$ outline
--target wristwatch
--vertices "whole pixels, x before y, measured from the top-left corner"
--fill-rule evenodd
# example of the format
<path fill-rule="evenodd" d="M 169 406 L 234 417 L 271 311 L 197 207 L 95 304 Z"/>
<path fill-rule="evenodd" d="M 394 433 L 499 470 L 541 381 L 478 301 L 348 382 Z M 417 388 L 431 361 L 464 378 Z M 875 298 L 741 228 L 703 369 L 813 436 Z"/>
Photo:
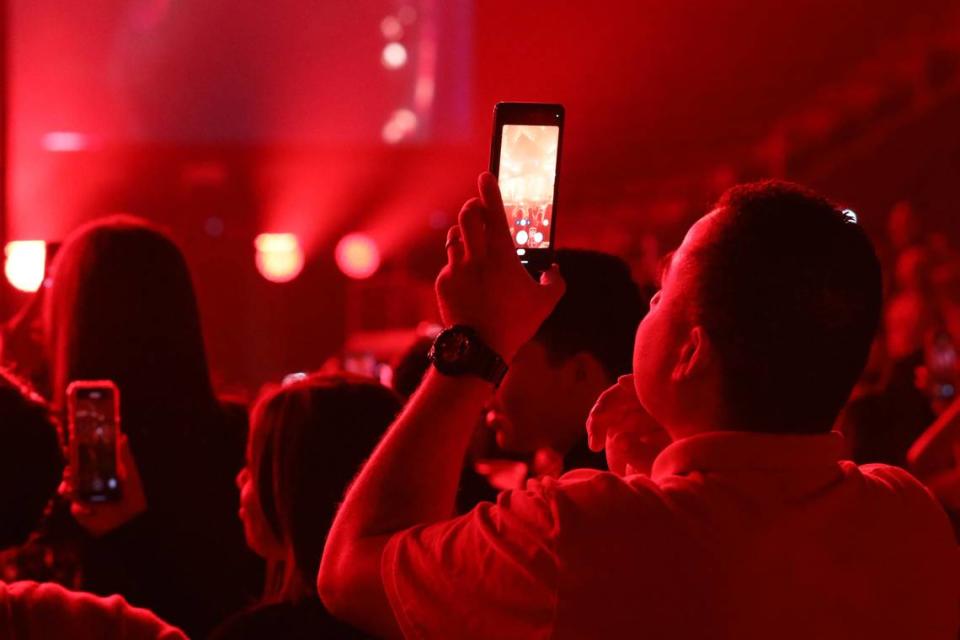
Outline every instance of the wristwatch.
<path fill-rule="evenodd" d="M 482 341 L 476 331 L 464 325 L 455 325 L 441 332 L 435 340 L 428 356 L 436 369 L 443 375 L 452 376 L 472 375 L 499 386 L 509 367 L 496 352 Z"/>

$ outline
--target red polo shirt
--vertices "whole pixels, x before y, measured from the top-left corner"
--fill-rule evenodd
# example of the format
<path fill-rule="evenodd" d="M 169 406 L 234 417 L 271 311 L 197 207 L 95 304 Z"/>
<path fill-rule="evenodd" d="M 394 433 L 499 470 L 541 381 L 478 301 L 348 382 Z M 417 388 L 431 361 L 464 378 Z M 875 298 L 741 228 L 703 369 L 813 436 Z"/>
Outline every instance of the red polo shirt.
<path fill-rule="evenodd" d="M 407 638 L 728 638 L 833 639 L 870 638 L 955 639 L 960 625 L 960 561 L 950 525 L 933 497 L 904 470 L 881 465 L 860 466 L 840 460 L 843 443 L 840 435 L 789 436 L 725 432 L 699 435 L 673 443 L 656 458 L 651 476 L 622 477 L 594 471 L 574 471 L 555 481 L 532 482 L 526 491 L 508 491 L 459 518 L 398 533 L 390 541 L 382 558 L 382 577 L 393 611 Z"/>

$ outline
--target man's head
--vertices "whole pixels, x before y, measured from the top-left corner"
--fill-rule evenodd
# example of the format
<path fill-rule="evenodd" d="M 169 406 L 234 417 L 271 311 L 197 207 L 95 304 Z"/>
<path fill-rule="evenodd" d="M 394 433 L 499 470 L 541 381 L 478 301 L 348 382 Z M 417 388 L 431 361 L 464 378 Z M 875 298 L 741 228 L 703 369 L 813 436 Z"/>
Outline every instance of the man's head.
<path fill-rule="evenodd" d="M 735 430 L 786 433 L 817 433 L 829 431 L 865 364 L 881 311 L 881 274 L 874 250 L 860 225 L 830 202 L 796 185 L 772 181 L 734 187 L 723 195 L 713 211 L 695 223 L 667 265 L 661 290 L 653 299 L 649 313 L 637 331 L 634 355 L 635 382 L 640 400 L 653 417 L 677 437 L 708 430 Z"/>
<path fill-rule="evenodd" d="M 55 427 L 42 400 L 22 383 L 4 370 L 0 370 L 0 549 L 22 544 L 37 526 L 61 479 L 64 462 Z"/>
<path fill-rule="evenodd" d="M 557 251 L 557 261 L 567 285 L 565 294 L 533 339 L 518 352 L 497 394 L 494 426 L 500 446 L 510 451 L 530 452 L 547 446 L 564 455 L 578 439 L 585 437 L 584 426 L 587 415 L 598 395 L 621 375 L 630 372 L 630 347 L 636 328 L 647 307 L 626 263 L 614 256 L 592 251 L 570 249 Z"/>

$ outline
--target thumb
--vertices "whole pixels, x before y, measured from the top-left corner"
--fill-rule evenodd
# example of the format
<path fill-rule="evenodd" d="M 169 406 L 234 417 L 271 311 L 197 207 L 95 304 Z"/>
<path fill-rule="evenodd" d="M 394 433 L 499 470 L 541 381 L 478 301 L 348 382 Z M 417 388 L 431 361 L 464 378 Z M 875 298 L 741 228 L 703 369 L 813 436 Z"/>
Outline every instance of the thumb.
<path fill-rule="evenodd" d="M 553 264 L 550 268 L 542 273 L 540 277 L 540 283 L 542 291 L 546 296 L 550 300 L 555 304 L 558 302 L 565 292 L 566 288 L 566 284 L 564 279 L 557 264 Z"/>

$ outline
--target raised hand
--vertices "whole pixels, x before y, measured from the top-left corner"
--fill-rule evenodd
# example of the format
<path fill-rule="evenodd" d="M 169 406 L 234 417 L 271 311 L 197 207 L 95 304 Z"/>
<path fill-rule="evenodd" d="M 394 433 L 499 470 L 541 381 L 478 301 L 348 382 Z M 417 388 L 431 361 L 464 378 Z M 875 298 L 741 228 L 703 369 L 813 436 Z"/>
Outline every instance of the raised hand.
<path fill-rule="evenodd" d="M 511 238 L 498 185 L 494 176 L 486 172 L 479 177 L 480 197 L 467 200 L 460 212 L 457 225 L 449 230 L 447 241 L 447 264 L 437 278 L 436 288 L 442 320 L 448 325 L 458 324 L 470 326 L 507 361 L 534 335 L 564 293 L 565 284 L 556 265 L 542 274 L 539 283 L 533 280 L 519 261 Z"/>

